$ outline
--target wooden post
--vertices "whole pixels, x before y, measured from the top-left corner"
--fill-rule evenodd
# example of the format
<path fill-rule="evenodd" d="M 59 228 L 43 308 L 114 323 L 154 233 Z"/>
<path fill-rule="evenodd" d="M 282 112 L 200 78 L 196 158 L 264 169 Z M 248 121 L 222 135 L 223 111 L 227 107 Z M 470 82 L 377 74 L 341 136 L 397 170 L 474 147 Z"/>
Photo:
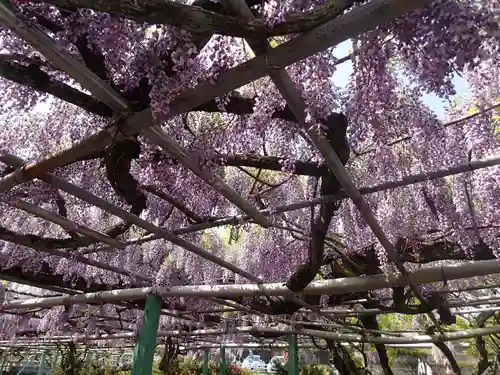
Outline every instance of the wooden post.
<path fill-rule="evenodd" d="M 156 340 L 162 303 L 162 300 L 156 296 L 150 295 L 147 296 L 144 311 L 144 318 L 142 327 L 137 338 L 134 353 L 131 375 L 152 375 L 153 360 L 156 344 Z"/>
<path fill-rule="evenodd" d="M 208 371 L 209 353 L 209 349 L 204 349 L 203 366 L 203 368 L 202 375 L 208 375 Z"/>
<path fill-rule="evenodd" d="M 296 334 L 290 334 L 289 337 L 289 348 L 287 356 L 288 358 L 288 371 L 289 375 L 298 375 L 298 359 L 297 338 Z"/>

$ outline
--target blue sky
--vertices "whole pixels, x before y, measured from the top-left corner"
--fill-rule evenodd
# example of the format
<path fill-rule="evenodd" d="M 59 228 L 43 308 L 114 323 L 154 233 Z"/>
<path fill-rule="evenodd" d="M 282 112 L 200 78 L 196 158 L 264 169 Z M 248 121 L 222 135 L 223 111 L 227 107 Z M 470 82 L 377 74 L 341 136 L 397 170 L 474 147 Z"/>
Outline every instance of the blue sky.
<path fill-rule="evenodd" d="M 447 104 L 447 101 L 433 94 L 424 94 L 423 99 L 424 103 L 429 106 L 430 109 L 433 110 L 440 119 L 444 119 L 445 115 L 445 108 Z M 339 65 L 337 70 L 333 76 L 333 80 L 336 85 L 341 87 L 345 87 L 349 81 L 349 77 L 353 70 L 351 60 Z M 455 76 L 452 81 L 455 85 L 457 93 L 457 97 L 461 97 L 467 94 L 469 90 L 465 81 L 461 77 Z M 352 49 L 352 45 L 351 41 L 345 41 L 337 46 L 334 52 L 335 56 L 339 58 L 347 56 Z"/>

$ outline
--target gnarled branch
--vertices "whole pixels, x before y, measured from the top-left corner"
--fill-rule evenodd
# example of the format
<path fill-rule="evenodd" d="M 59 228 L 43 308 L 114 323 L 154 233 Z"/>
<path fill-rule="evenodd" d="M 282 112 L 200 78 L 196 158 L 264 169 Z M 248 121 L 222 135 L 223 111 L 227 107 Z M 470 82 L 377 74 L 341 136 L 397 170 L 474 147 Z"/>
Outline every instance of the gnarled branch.
<path fill-rule="evenodd" d="M 40 92 L 50 94 L 60 99 L 73 104 L 91 113 L 105 117 L 111 117 L 113 113 L 111 109 L 105 104 L 82 92 L 62 82 L 53 79 L 36 64 L 25 65 L 11 61 L 6 61 L 0 58 L 0 75 L 4 78 L 16 83 L 30 87 Z"/>
<path fill-rule="evenodd" d="M 179 27 L 194 33 L 213 33 L 238 37 L 267 37 L 305 32 L 335 18 L 352 5 L 355 0 L 340 0 L 332 1 L 323 6 L 308 12 L 290 15 L 286 21 L 270 27 L 262 19 L 244 20 L 195 6 L 189 6 L 177 2 L 158 0 L 137 0 L 133 1 L 121 0 L 31 0 L 35 2 L 42 2 L 52 4 L 68 10 L 76 10 L 82 8 L 87 8 L 140 22 L 145 22 L 153 24 L 167 24 Z"/>

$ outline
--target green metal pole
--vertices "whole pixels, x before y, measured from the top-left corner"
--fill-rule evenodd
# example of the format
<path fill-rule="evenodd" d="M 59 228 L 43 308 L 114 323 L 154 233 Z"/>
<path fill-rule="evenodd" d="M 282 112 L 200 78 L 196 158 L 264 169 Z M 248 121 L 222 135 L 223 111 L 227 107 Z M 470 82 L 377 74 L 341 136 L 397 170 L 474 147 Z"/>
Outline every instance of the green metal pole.
<path fill-rule="evenodd" d="M 131 375 L 152 375 L 153 360 L 156 344 L 156 340 L 160 314 L 162 305 L 162 301 L 158 296 L 149 295 L 146 299 L 143 324 L 138 336 L 135 347 Z"/>
<path fill-rule="evenodd" d="M 297 342 L 297 338 L 296 334 L 290 334 L 289 337 L 289 348 L 287 357 L 288 361 L 288 369 L 289 375 L 298 375 L 298 363 Z"/>
<path fill-rule="evenodd" d="M 3 373 L 3 370 L 5 358 L 3 353 L 0 353 L 0 375 L 4 374 Z"/>
<path fill-rule="evenodd" d="M 220 349 L 220 368 L 219 375 L 225 375 L 226 370 L 225 351 L 225 346 L 222 345 Z"/>
<path fill-rule="evenodd" d="M 208 349 L 204 349 L 203 366 L 203 368 L 202 375 L 208 375 L 208 369 L 209 355 L 209 351 Z"/>
<path fill-rule="evenodd" d="M 44 372 L 45 364 L 45 360 L 46 352 L 44 349 L 41 354 L 41 356 L 37 373 L 37 375 L 42 375 L 46 372 Z"/>

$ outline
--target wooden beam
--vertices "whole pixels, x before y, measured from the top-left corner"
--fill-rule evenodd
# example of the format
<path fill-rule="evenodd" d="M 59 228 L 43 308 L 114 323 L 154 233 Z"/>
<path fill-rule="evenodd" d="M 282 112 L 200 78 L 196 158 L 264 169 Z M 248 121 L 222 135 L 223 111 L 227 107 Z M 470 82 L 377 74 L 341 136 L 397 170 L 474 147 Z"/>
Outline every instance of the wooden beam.
<path fill-rule="evenodd" d="M 359 35 L 408 12 L 428 4 L 432 0 L 373 0 L 301 36 L 270 50 L 264 55 L 258 56 L 233 68 L 227 72 L 220 74 L 215 84 L 209 81 L 202 82 L 193 89 L 188 89 L 177 97 L 170 105 L 170 116 L 174 116 L 188 111 L 262 77 L 268 74 L 270 69 L 276 69 L 283 68 L 324 50 L 345 40 Z M 43 161 L 24 167 L 25 177 L 32 178 L 40 174 L 65 165 L 85 155 L 94 150 L 100 150 L 113 141 L 116 133 L 129 134 L 136 134 L 153 124 L 151 107 L 125 119 L 114 123 L 83 140 L 70 149 L 65 150 Z M 0 192 L 6 191 L 0 178 Z M 10 174 L 5 180 L 14 179 Z M 7 181 L 3 184 L 8 187 Z"/>
<path fill-rule="evenodd" d="M 57 224 L 69 231 L 75 232 L 107 244 L 115 249 L 125 249 L 126 245 L 120 241 L 112 238 L 104 234 L 71 221 L 57 214 L 22 200 L 12 201 L 0 199 L 3 202 L 11 206 L 29 213 L 35 216 Z"/>
<path fill-rule="evenodd" d="M 291 296 L 295 295 L 282 283 L 264 283 L 260 284 L 189 285 L 185 286 L 174 286 L 167 288 L 154 288 L 150 287 L 113 290 L 69 296 L 26 299 L 3 302 L 0 306 L 0 310 L 8 310 L 28 308 L 47 308 L 60 305 L 68 305 L 82 303 L 96 303 L 140 300 L 156 291 L 165 297 L 243 297 L 266 296 Z M 382 274 L 378 275 L 331 279 L 311 282 L 301 294 L 308 295 L 333 295 L 368 291 L 409 285 L 408 279 L 400 274 Z M 487 261 L 477 261 L 456 265 L 422 268 L 410 274 L 412 285 L 425 284 L 436 282 L 474 277 L 500 273 L 500 260 L 489 260 Z"/>
<path fill-rule="evenodd" d="M 131 113 L 131 108 L 127 100 L 119 93 L 90 70 L 81 62 L 77 60 L 68 53 L 56 48 L 55 41 L 40 30 L 35 26 L 27 24 L 20 26 L 18 16 L 8 0 L 0 0 L 0 20 L 10 28 L 44 54 L 54 65 L 74 78 L 100 100 L 108 105 L 118 113 Z M 255 221 L 265 227 L 271 226 L 268 219 L 263 215 L 247 200 L 237 193 L 213 173 L 201 170 L 191 159 L 185 150 L 181 152 L 182 147 L 174 139 L 170 137 L 159 128 L 148 132 L 147 137 L 154 141 L 161 142 L 160 146 L 174 157 L 178 157 L 181 164 L 192 171 L 244 212 L 253 217 Z M 56 158 L 49 158 L 41 162 L 26 166 L 22 170 L 23 172 L 21 176 L 15 173 L 0 180 L 0 193 L 11 188 L 20 181 L 25 181 L 36 176 L 42 169 L 45 173 L 59 166 Z M 79 156 L 95 149 L 87 149 L 77 146 Z M 147 123 L 143 124 L 145 129 L 154 125 L 153 119 L 149 118 Z M 67 164 L 67 159 L 63 159 Z"/>
<path fill-rule="evenodd" d="M 172 243 L 200 256 L 201 257 L 248 279 L 255 282 L 259 279 L 240 268 L 189 242 L 175 235 L 170 232 L 151 223 L 96 196 L 90 192 L 49 173 L 44 173 L 38 177 L 43 181 L 59 189 L 79 198 L 127 221 L 137 225 L 151 232 Z M 22 159 L 10 154 L 4 154 L 0 156 L 0 160 L 14 167 L 25 163 Z"/>

